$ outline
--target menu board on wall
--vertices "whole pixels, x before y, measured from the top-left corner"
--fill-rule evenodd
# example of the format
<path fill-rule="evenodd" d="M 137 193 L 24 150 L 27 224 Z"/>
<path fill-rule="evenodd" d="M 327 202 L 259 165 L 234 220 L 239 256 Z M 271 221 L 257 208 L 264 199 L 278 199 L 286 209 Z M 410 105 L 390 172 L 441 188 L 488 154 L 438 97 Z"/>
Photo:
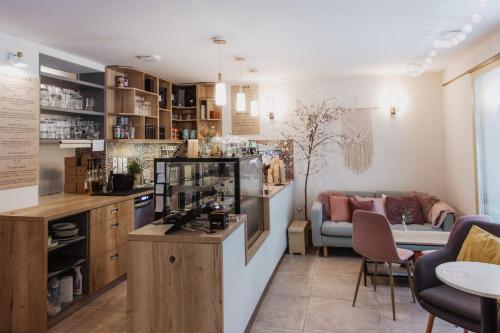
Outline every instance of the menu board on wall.
<path fill-rule="evenodd" d="M 231 99 L 232 103 L 231 108 L 232 130 L 232 135 L 256 135 L 260 134 L 260 116 L 251 116 L 250 111 L 250 101 L 254 99 L 258 100 L 258 85 L 243 85 L 243 89 L 242 89 L 246 96 L 246 112 L 236 112 L 236 101 L 237 93 L 240 92 L 241 86 L 237 85 L 231 87 Z"/>
<path fill-rule="evenodd" d="M 13 75 L 0 72 L 0 190 L 4 189 L 36 185 L 38 181 L 38 158 L 39 144 L 38 140 L 39 124 L 39 82 L 37 78 Z"/>

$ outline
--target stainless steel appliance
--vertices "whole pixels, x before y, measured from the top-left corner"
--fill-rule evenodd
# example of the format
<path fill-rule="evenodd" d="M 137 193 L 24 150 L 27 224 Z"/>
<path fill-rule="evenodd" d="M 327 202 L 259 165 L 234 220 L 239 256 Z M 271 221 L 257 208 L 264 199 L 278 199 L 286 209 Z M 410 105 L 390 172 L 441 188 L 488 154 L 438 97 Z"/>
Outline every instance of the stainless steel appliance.
<path fill-rule="evenodd" d="M 134 225 L 134 230 L 142 227 L 153 222 L 154 220 L 154 211 L 153 198 L 153 194 L 144 195 L 134 198 L 134 205 L 135 210 L 134 214 L 135 216 Z"/>

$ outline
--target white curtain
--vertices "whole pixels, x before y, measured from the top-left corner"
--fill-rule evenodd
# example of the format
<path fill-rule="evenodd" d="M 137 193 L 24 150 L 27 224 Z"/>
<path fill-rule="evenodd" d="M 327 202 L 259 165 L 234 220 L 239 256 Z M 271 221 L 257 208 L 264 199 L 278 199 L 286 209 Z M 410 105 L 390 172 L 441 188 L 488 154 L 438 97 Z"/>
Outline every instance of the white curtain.
<path fill-rule="evenodd" d="M 474 80 L 474 97 L 476 121 L 476 140 L 477 168 L 478 192 L 480 212 L 491 216 L 495 221 L 500 222 L 500 64 L 477 75 Z"/>

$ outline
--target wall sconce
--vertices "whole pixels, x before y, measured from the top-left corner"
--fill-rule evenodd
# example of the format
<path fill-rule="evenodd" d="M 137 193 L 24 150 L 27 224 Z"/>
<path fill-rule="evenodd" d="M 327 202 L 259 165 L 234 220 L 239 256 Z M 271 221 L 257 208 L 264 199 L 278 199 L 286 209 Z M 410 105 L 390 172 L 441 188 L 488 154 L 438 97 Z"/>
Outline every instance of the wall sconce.
<path fill-rule="evenodd" d="M 395 90 L 389 92 L 389 105 L 390 113 L 393 117 L 394 116 L 399 112 L 400 104 L 399 95 L 399 91 L 395 91 Z"/>
<path fill-rule="evenodd" d="M 19 51 L 15 53 L 10 53 L 8 54 L 8 58 L 11 64 L 16 67 L 23 68 L 27 67 L 27 65 L 24 61 L 24 57 L 23 52 Z"/>

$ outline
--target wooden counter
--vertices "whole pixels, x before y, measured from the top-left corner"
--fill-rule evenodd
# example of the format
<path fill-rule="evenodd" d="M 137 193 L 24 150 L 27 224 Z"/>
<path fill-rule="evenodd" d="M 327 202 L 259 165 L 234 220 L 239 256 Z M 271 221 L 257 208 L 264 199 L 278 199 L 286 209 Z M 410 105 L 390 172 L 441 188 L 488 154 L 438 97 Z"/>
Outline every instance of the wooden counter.
<path fill-rule="evenodd" d="M 93 196 L 81 194 L 63 193 L 39 197 L 39 204 L 36 206 L 19 209 L 2 213 L 0 213 L 0 221 L 22 221 L 26 222 L 33 221 L 46 221 L 76 214 L 97 208 L 113 204 L 140 196 L 153 193 L 152 189 L 142 192 L 127 196 Z"/>
<path fill-rule="evenodd" d="M 289 223 L 293 218 L 293 182 L 284 186 L 274 187 L 270 194 L 264 199 L 264 231 L 255 243 L 248 249 L 247 244 L 245 215 L 240 215 L 240 221 L 230 223 L 228 228 L 211 234 L 181 230 L 164 236 L 166 226 L 146 226 L 133 232 L 128 235 L 128 267 L 127 318 L 128 332 L 172 332 L 195 333 L 203 332 L 220 333 L 243 333 L 249 322 L 265 289 L 287 246 L 286 231 Z"/>
<path fill-rule="evenodd" d="M 169 234 L 165 235 L 165 231 L 168 229 L 167 225 L 158 225 L 150 224 L 143 227 L 128 234 L 128 241 L 168 242 L 181 243 L 195 243 L 214 244 L 221 243 L 240 225 L 244 223 L 246 219 L 245 216 L 238 216 L 236 222 L 230 222 L 228 227 L 223 230 L 216 231 L 216 233 L 210 234 L 203 231 L 190 231 L 181 229 Z"/>
<path fill-rule="evenodd" d="M 40 197 L 38 206 L 0 213 L 0 332 L 25 333 L 23 332 L 37 333 L 46 332 L 47 327 L 54 324 L 89 301 L 96 292 L 111 284 L 127 272 L 127 234 L 134 229 L 134 197 L 152 193 L 152 189 L 128 196 L 93 196 L 77 194 L 59 194 Z M 48 261 L 52 254 L 60 252 L 78 256 L 84 279 L 83 285 L 84 295 L 55 316 L 47 318 L 47 297 Z M 48 242 L 49 224 L 55 221 L 77 222 L 82 237 L 70 245 L 62 246 L 49 253 Z M 75 266 L 69 266 L 56 274 L 67 272 Z"/>

